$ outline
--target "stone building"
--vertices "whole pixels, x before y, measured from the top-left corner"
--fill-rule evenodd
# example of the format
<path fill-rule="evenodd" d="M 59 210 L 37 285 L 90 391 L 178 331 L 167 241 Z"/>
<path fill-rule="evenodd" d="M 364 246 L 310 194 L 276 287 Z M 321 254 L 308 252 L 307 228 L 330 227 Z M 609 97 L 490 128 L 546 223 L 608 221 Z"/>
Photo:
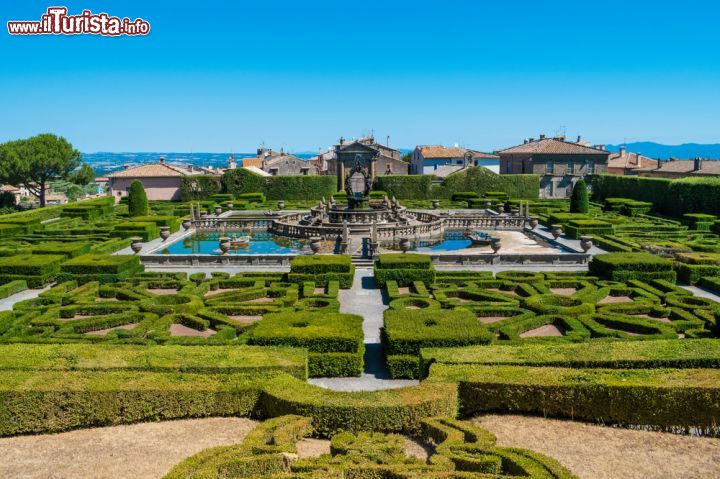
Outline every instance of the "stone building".
<path fill-rule="evenodd" d="M 637 175 L 639 171 L 657 168 L 658 160 L 644 156 L 639 153 L 632 153 L 627 151 L 625 146 L 621 146 L 619 152 L 611 153 L 608 158 L 608 173 L 612 174 L 627 175 Z"/>
<path fill-rule="evenodd" d="M 344 179 L 347 172 L 359 166 L 367 170 L 369 176 L 372 182 L 378 175 L 408 175 L 410 164 L 400 159 L 401 155 L 399 151 L 386 147 L 380 147 L 376 144 L 356 140 L 348 143 L 342 137 L 339 144 L 335 146 L 336 160 L 336 172 L 338 180 L 338 190 L 342 191 L 344 187 Z"/>
<path fill-rule="evenodd" d="M 658 160 L 657 165 L 653 168 L 645 168 L 637 170 L 637 174 L 644 177 L 676 179 L 686 177 L 720 176 L 720 160 L 703 159 L 698 157 L 691 160 L 681 160 L 673 158 L 666 160 Z"/>
<path fill-rule="evenodd" d="M 496 173 L 499 173 L 499 156 L 465 148 L 455 147 L 447 147 L 439 145 L 421 145 L 416 146 L 411 156 L 411 173 L 416 174 L 435 174 L 442 167 L 447 165 L 458 166 L 482 166 Z"/>
<path fill-rule="evenodd" d="M 579 137 L 577 142 L 566 141 L 564 136 L 549 138 L 541 134 L 539 139 L 528 138 L 522 144 L 499 151 L 501 174 L 536 174 L 540 176 L 540 198 L 560 198 L 569 197 L 576 182 L 582 177 L 590 185 L 590 175 L 607 173 L 609 152 L 602 146 L 591 147 L 581 143 Z"/>
<path fill-rule="evenodd" d="M 107 194 L 113 196 L 117 202 L 127 194 L 131 184 L 136 179 L 142 182 L 149 200 L 169 200 L 180 201 L 182 181 L 185 176 L 196 176 L 204 173 L 191 167 L 184 168 L 167 164 L 164 158 L 160 158 L 159 163 L 146 164 L 134 167 L 127 167 L 108 175 Z"/>
<path fill-rule="evenodd" d="M 271 149 L 259 148 L 256 157 L 242 158 L 242 167 L 252 167 L 259 168 L 273 176 L 280 175 L 313 175 L 317 174 L 316 168 L 311 163 L 296 156 L 281 151 L 277 152 Z"/>

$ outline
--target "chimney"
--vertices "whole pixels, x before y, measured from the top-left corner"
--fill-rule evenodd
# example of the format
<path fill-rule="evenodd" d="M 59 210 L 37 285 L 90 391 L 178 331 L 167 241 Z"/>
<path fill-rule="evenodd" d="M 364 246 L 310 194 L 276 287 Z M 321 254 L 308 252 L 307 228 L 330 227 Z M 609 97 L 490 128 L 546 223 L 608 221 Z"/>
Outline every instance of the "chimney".
<path fill-rule="evenodd" d="M 702 160 L 699 156 L 694 158 L 694 171 L 700 171 L 702 167 Z"/>
<path fill-rule="evenodd" d="M 620 155 L 623 156 L 626 154 L 626 146 L 621 146 L 620 149 Z"/>
<path fill-rule="evenodd" d="M 539 138 L 540 140 L 544 140 L 545 138 L 545 134 L 540 134 Z"/>
<path fill-rule="evenodd" d="M 523 142 L 523 144 L 527 144 L 529 141 L 526 137 Z"/>
<path fill-rule="evenodd" d="M 161 164 L 165 164 L 165 159 L 164 157 L 160 157 L 159 162 Z"/>
<path fill-rule="evenodd" d="M 345 140 L 343 137 L 340 137 L 339 142 L 340 145 L 343 145 Z"/>
<path fill-rule="evenodd" d="M 533 139 L 532 137 L 528 139 L 528 143 L 530 143 L 534 142 L 534 137 Z"/>
<path fill-rule="evenodd" d="M 129 169 L 129 164 L 124 164 L 123 166 L 123 170 L 125 170 Z"/>
<path fill-rule="evenodd" d="M 663 159 L 660 159 L 660 157 L 657 161 L 657 168 L 658 170 L 662 168 L 663 163 Z"/>
<path fill-rule="evenodd" d="M 642 158 L 640 153 L 637 153 L 636 156 L 636 162 L 637 166 L 635 167 L 640 168 L 642 165 Z"/>
<path fill-rule="evenodd" d="M 581 141 L 581 135 L 578 135 L 577 137 L 577 141 L 575 142 L 580 143 Z"/>

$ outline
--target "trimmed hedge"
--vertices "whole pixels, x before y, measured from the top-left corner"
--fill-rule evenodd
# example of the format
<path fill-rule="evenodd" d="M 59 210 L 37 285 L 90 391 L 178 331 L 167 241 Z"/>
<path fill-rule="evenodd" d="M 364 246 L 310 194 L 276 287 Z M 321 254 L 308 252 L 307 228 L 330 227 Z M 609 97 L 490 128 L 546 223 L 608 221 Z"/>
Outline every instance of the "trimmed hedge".
<path fill-rule="evenodd" d="M 318 287 L 327 287 L 330 283 L 338 281 L 340 288 L 346 289 L 351 287 L 353 282 L 355 268 L 349 255 L 297 255 L 291 262 L 291 269 L 288 275 L 288 281 L 292 283 L 302 284 L 308 281 L 314 281 Z"/>
<path fill-rule="evenodd" d="M 62 273 L 70 275 L 81 284 L 91 281 L 112 282 L 122 281 L 128 278 L 133 274 L 143 271 L 144 267 L 140 262 L 138 256 L 128 255 L 116 255 L 86 254 L 66 261 L 62 266 Z"/>
<path fill-rule="evenodd" d="M 318 175 L 272 176 L 268 177 L 261 176 L 242 168 L 229 170 L 222 175 L 222 183 L 225 191 L 237 197 L 244 193 L 262 193 L 269 200 L 318 200 L 323 197 L 328 198 L 336 191 L 336 176 Z"/>
<path fill-rule="evenodd" d="M 422 254 L 404 253 L 393 253 L 391 254 L 381 254 L 375 262 L 374 273 L 376 284 L 380 288 L 385 287 L 388 281 L 394 281 L 401 287 L 408 286 L 415 282 L 423 282 L 426 284 L 432 284 L 435 280 L 435 270 L 432 264 L 430 257 Z"/>
<path fill-rule="evenodd" d="M 130 217 L 144 216 L 148 214 L 149 209 L 147 196 L 142 182 L 136 179 L 131 184 L 128 194 L 128 213 Z"/>
<path fill-rule="evenodd" d="M 309 352 L 308 360 L 310 377 L 330 377 L 361 376 L 363 368 L 364 340 L 361 316 L 331 312 L 315 312 L 299 311 L 291 313 L 274 313 L 265 315 L 251 331 L 249 340 L 250 344 L 265 346 L 285 346 L 306 348 Z"/>
<path fill-rule="evenodd" d="M 5 298 L 25 290 L 29 288 L 25 280 L 15 280 L 4 284 L 0 285 L 0 299 Z"/>
<path fill-rule="evenodd" d="M 493 338 L 492 334 L 484 327 L 470 311 L 463 309 L 445 310 L 429 309 L 407 310 L 385 310 L 384 315 L 384 328 L 382 332 L 382 339 L 387 355 L 418 355 L 422 347 L 448 347 L 478 344 L 489 344 Z"/>
<path fill-rule="evenodd" d="M 589 273 L 609 280 L 618 281 L 625 281 L 633 279 L 644 281 L 651 279 L 664 279 L 674 282 L 676 278 L 676 274 L 672 269 L 672 262 L 668 259 L 659 257 L 648 253 L 609 253 L 595 255 L 589 265 Z"/>
<path fill-rule="evenodd" d="M 660 429 L 696 428 L 716 431 L 720 410 L 720 370 L 714 369 L 575 369 L 548 367 L 510 366 L 452 365 L 436 364 L 431 369 L 431 380 L 458 382 L 461 415 L 468 416 L 493 411 L 563 417 L 614 424 L 653 426 Z"/>
<path fill-rule="evenodd" d="M 60 271 L 61 264 L 65 257 L 61 255 L 46 254 L 38 255 L 28 255 L 26 254 L 0 258 L 0 284 L 6 283 L 17 280 L 25 280 L 29 288 L 40 288 L 51 282 Z"/>

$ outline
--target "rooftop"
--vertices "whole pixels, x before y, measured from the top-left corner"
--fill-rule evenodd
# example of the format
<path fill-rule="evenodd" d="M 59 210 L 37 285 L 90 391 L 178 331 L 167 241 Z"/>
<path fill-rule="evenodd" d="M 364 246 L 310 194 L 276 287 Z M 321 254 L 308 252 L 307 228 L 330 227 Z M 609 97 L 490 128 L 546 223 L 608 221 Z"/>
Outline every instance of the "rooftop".
<path fill-rule="evenodd" d="M 417 147 L 421 152 L 424 158 L 428 159 L 435 158 L 463 158 L 466 152 L 471 152 L 473 159 L 496 159 L 500 157 L 493 154 L 476 151 L 465 148 L 455 147 L 447 147 L 440 145 L 421 145 Z"/>
<path fill-rule="evenodd" d="M 639 168 L 644 169 L 656 169 L 658 165 L 658 160 L 644 156 L 638 153 L 629 152 L 623 147 L 621 147 L 621 152 L 611 153 L 608 159 L 608 168 L 614 168 L 635 169 Z"/>
<path fill-rule="evenodd" d="M 125 169 L 114 172 L 108 175 L 108 178 L 128 178 L 151 177 L 180 177 L 200 174 L 201 172 L 190 169 L 185 169 L 165 163 L 163 158 L 158 163 L 146 164 L 133 167 L 126 167 Z"/>
<path fill-rule="evenodd" d="M 580 141 L 576 142 L 566 141 L 565 136 L 551 137 L 546 137 L 542 134 L 538 140 L 530 138 L 522 144 L 501 150 L 497 153 L 502 154 L 526 153 L 535 154 L 585 154 L 608 155 L 609 152 L 599 147 L 593 147 L 587 146 Z"/>

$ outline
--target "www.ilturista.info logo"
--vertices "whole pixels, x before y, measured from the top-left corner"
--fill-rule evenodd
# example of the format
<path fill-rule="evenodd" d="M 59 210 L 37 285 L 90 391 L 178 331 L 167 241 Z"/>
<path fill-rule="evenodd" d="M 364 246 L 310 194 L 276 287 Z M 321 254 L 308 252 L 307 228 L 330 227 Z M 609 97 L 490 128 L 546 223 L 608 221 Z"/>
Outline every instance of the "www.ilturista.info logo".
<path fill-rule="evenodd" d="M 89 34 L 110 36 L 133 35 L 147 35 L 150 31 L 150 23 L 140 18 L 133 20 L 111 16 L 104 12 L 96 14 L 84 9 L 80 15 L 67 15 L 68 8 L 64 7 L 49 7 L 46 14 L 42 15 L 40 21 L 8 21 L 7 25 L 9 34 L 16 35 L 64 35 Z"/>

